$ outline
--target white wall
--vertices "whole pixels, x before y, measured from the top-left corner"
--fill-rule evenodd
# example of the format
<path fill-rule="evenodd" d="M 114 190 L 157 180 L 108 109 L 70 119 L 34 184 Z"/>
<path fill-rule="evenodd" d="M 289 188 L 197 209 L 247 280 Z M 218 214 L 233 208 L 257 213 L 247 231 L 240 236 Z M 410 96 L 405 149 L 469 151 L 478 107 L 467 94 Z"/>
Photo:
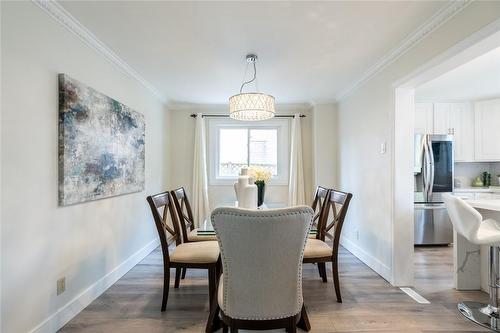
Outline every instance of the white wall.
<path fill-rule="evenodd" d="M 228 113 L 227 106 L 207 105 L 183 105 L 181 106 L 171 106 L 170 112 L 172 127 L 169 133 L 171 144 L 171 155 L 172 165 L 169 176 L 171 180 L 172 188 L 176 187 L 185 186 L 189 196 L 192 186 L 192 173 L 194 141 L 194 132 L 195 120 L 188 115 L 200 112 L 207 114 L 223 114 Z M 301 120 L 302 128 L 302 138 L 306 195 L 306 201 L 311 202 L 314 188 L 313 171 L 313 111 L 308 106 L 283 106 L 277 105 L 277 114 L 290 114 L 299 113 L 307 115 Z M 236 200 L 233 186 L 221 185 L 209 185 L 209 199 L 211 207 L 214 208 L 217 204 L 231 202 Z M 286 204 L 288 200 L 288 186 L 281 186 L 275 185 L 269 187 L 266 191 L 266 201 L 274 203 L 282 203 Z M 207 155 L 212 152 L 207 151 Z"/>
<path fill-rule="evenodd" d="M 55 21 L 31 2 L 1 2 L 2 70 L 2 116 L 1 139 L 2 198 L 1 227 L 2 332 L 29 332 L 148 244 L 154 244 L 157 236 L 145 199 L 147 194 L 158 192 L 167 187 L 166 121 L 168 117 L 161 102 L 155 99 L 152 94 Z M 58 165 L 57 161 L 58 125 L 58 73 L 65 73 L 144 114 L 146 121 L 146 191 L 65 207 L 57 207 Z M 56 297 L 56 279 L 66 276 L 66 292 Z M 57 327 L 51 326 L 61 318 L 58 313 L 42 327 L 41 331 L 55 331 Z M 75 302 L 76 308 L 83 305 Z"/>
<path fill-rule="evenodd" d="M 467 7 L 394 62 L 388 66 L 357 90 L 339 103 L 339 137 L 340 141 L 339 154 L 341 188 L 353 193 L 354 195 L 343 231 L 343 244 L 388 280 L 392 280 L 392 263 L 393 259 L 392 244 L 393 237 L 399 237 L 393 233 L 392 217 L 393 207 L 393 180 L 391 176 L 393 164 L 393 148 L 395 97 L 393 84 L 436 56 L 500 16 L 500 2 L 474 2 Z M 387 142 L 387 154 L 380 154 L 380 144 Z M 359 239 L 356 238 L 356 231 L 359 231 Z"/>
<path fill-rule="evenodd" d="M 3 189 L 2 178 L 3 172 L 1 158 L 0 160 L 0 332 L 2 328 L 2 292 L 3 278 L 2 269 L 3 265 L 2 254 L 2 227 L 3 223 L 2 216 L 3 216 L 2 209 L 2 187 Z M 2 140 L 1 129 L 3 125 L 2 119 L 3 109 L 3 103 L 1 103 L 2 99 L 2 80 L 0 79 L 0 159 L 2 155 Z M 0 4 L 0 78 L 2 77 L 3 70 L 3 57 L 1 52 L 2 28 L 3 27 L 2 20 L 2 7 Z"/>
<path fill-rule="evenodd" d="M 338 188 L 338 139 L 338 114 L 336 104 L 320 104 L 314 106 L 313 127 L 314 157 L 314 180 L 315 186 L 320 186 L 332 188 Z"/>

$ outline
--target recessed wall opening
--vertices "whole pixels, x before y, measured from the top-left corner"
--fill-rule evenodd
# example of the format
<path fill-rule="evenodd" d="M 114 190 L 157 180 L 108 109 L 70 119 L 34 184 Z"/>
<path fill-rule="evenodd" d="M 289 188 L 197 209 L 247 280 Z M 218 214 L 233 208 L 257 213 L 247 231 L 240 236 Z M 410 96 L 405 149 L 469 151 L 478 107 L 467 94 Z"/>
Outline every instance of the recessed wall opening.
<path fill-rule="evenodd" d="M 466 198 L 496 196 L 488 186 L 500 186 L 500 158 L 488 154 L 497 142 L 486 134 L 499 132 L 486 127 L 500 119 L 500 21 L 496 21 L 465 40 L 395 84 L 394 178 L 393 245 L 393 284 L 400 286 L 414 286 L 415 290 L 432 302 L 432 296 L 452 289 L 463 290 L 487 290 L 487 265 L 480 265 L 481 277 L 475 277 L 463 267 L 467 255 L 478 255 L 478 264 L 487 260 L 487 249 L 470 249 L 462 237 L 455 234 L 443 200 L 444 193 L 451 193 Z M 499 103 L 498 116 L 493 110 L 492 103 Z"/>

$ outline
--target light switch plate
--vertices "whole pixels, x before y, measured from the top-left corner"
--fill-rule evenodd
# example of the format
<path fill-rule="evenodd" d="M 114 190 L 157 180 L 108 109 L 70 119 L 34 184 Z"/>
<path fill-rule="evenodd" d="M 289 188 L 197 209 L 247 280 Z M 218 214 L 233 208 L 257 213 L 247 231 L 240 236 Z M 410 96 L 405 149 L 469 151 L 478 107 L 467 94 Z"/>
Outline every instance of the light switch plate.
<path fill-rule="evenodd" d="M 387 150 L 387 146 L 386 142 L 383 142 L 380 147 L 380 154 L 385 154 Z"/>

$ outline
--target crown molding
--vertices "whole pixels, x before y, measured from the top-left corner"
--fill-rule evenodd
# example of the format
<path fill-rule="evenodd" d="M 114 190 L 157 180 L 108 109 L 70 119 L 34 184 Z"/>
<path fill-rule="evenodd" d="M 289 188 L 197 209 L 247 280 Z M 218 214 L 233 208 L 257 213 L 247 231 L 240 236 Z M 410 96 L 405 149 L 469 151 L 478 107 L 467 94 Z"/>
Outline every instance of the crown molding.
<path fill-rule="evenodd" d="M 349 96 L 389 65 L 393 63 L 399 58 L 408 52 L 412 48 L 439 27 L 445 23 L 454 16 L 469 5 L 474 0 L 453 0 L 437 12 L 402 41 L 397 47 L 393 49 L 384 56 L 376 63 L 369 68 L 361 77 L 356 80 L 346 89 L 335 96 L 335 100 L 339 101 Z"/>
<path fill-rule="evenodd" d="M 167 100 L 166 97 L 157 89 L 145 79 L 135 70 L 101 41 L 88 29 L 82 24 L 56 1 L 54 0 L 32 0 L 32 2 L 38 6 L 51 16 L 55 20 L 68 30 L 74 34 L 88 45 L 100 53 L 108 60 L 114 64 L 123 72 L 140 83 L 162 102 L 166 104 Z"/>

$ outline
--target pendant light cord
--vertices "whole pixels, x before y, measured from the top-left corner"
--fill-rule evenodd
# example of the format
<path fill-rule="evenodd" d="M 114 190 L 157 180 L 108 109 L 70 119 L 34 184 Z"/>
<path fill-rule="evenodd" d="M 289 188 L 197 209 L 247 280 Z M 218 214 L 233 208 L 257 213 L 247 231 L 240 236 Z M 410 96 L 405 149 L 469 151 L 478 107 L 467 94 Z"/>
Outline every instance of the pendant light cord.
<path fill-rule="evenodd" d="M 254 60 L 253 64 L 254 70 L 254 74 L 252 79 L 248 81 L 243 82 L 243 83 L 240 88 L 240 93 L 241 95 L 244 86 L 253 82 L 256 80 L 256 63 Z"/>

